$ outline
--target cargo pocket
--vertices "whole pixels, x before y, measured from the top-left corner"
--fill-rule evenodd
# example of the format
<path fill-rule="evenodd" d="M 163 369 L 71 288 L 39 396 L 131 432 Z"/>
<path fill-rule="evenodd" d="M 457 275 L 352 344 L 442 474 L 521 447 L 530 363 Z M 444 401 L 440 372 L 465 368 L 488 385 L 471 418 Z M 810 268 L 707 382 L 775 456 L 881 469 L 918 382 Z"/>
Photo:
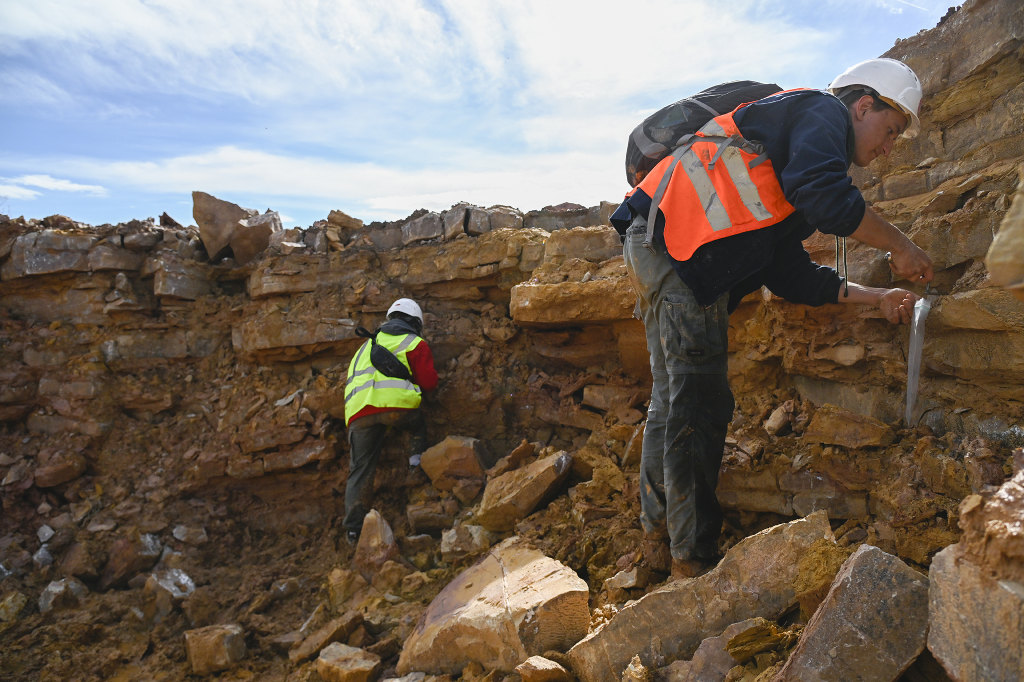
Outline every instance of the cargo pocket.
<path fill-rule="evenodd" d="M 723 297 L 710 306 L 701 306 L 690 296 L 667 296 L 663 302 L 662 315 L 664 319 L 660 320 L 661 342 L 667 356 L 684 365 L 697 366 L 721 361 L 727 349 L 728 320 L 727 299 Z"/>

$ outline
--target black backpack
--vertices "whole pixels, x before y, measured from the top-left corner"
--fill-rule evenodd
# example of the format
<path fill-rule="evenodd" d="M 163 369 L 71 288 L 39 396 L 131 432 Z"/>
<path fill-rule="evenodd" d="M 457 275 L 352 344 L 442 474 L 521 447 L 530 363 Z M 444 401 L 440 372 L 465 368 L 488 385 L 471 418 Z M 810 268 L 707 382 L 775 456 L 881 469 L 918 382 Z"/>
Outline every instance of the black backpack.
<path fill-rule="evenodd" d="M 413 378 L 409 369 L 387 348 L 377 342 L 376 337 L 379 331 L 371 332 L 363 327 L 357 327 L 355 331 L 357 336 L 369 339 L 371 343 L 370 356 L 371 363 L 376 370 L 389 377 L 403 379 L 413 383 Z"/>
<path fill-rule="evenodd" d="M 636 187 L 654 167 L 677 147 L 681 138 L 697 131 L 712 118 L 731 111 L 742 104 L 758 100 L 783 90 L 777 85 L 745 80 L 725 83 L 713 86 L 664 107 L 647 118 L 633 130 L 628 140 L 625 163 L 627 180 L 631 187 Z"/>

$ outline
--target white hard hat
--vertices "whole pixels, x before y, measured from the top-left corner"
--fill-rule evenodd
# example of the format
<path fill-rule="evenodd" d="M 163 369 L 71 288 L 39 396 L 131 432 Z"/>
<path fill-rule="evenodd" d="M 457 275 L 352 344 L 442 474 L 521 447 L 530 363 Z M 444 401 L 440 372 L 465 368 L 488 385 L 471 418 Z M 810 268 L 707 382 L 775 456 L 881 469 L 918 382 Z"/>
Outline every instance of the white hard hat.
<path fill-rule="evenodd" d="M 387 317 L 390 317 L 393 312 L 400 312 L 418 318 L 421 324 L 423 323 L 423 315 L 420 307 L 414 300 L 407 298 L 399 298 L 390 307 L 387 312 Z"/>
<path fill-rule="evenodd" d="M 899 110 L 908 117 L 909 121 L 903 135 L 909 138 L 916 136 L 920 129 L 920 122 L 918 112 L 922 94 L 922 90 L 919 80 L 913 70 L 901 61 L 888 58 L 878 58 L 864 61 L 852 66 L 834 79 L 828 88 L 834 95 L 839 90 L 851 85 L 862 85 L 873 89 L 888 104 Z"/>

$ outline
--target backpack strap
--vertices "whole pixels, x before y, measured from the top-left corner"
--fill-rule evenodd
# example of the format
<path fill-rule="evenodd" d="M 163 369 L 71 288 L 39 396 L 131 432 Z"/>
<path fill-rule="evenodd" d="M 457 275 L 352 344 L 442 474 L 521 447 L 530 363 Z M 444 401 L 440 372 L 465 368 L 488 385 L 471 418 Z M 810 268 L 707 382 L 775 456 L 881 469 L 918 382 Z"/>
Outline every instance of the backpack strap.
<path fill-rule="evenodd" d="M 655 222 L 661 202 L 677 166 L 684 165 L 696 192 L 708 214 L 710 224 L 727 228 L 730 223 L 729 217 L 711 202 L 715 194 L 715 190 L 702 164 L 689 150 L 696 140 L 714 142 L 717 146 L 716 152 L 707 166 L 708 170 L 712 169 L 730 147 L 737 147 L 757 156 L 746 165 L 752 169 L 769 158 L 763 144 L 746 139 L 738 134 L 730 135 L 713 119 L 700 129 L 700 135 L 688 134 L 681 137 L 677 146 L 670 155 L 671 160 L 652 197 L 647 219 L 647 230 L 643 244 L 649 247 L 653 239 Z M 759 220 L 771 217 L 761 208 L 757 189 L 742 172 L 732 172 L 733 181 L 744 202 Z M 728 168 L 735 168 L 728 156 L 725 161 Z M 694 98 L 692 101 L 711 109 Z"/>
<path fill-rule="evenodd" d="M 398 358 L 392 351 L 377 342 L 376 338 L 380 330 L 372 332 L 363 327 L 357 327 L 355 331 L 357 336 L 369 339 L 371 343 L 370 360 L 374 368 L 385 376 L 402 379 L 411 383 L 415 383 L 410 371 Z"/>
<path fill-rule="evenodd" d="M 643 243 L 645 247 L 651 248 L 659 206 L 664 195 L 670 180 L 679 162 L 682 155 L 690 146 L 684 143 L 675 149 L 670 156 L 669 165 L 659 182 L 655 192 L 651 199 L 647 220 L 646 234 Z"/>
<path fill-rule="evenodd" d="M 700 100 L 693 97 L 689 97 L 684 99 L 683 101 L 693 102 L 702 108 L 711 113 L 712 117 L 716 117 L 722 114 L 714 109 Z"/>
<path fill-rule="evenodd" d="M 657 159 L 663 157 L 666 153 L 682 144 L 692 133 L 685 134 L 674 142 L 671 147 L 651 139 L 645 132 L 643 122 L 632 131 L 632 139 L 641 153 L 649 159 Z M 693 97 L 687 97 L 675 103 L 676 107 L 685 102 L 694 104 L 710 113 L 713 118 L 722 114 L 700 100 Z"/>

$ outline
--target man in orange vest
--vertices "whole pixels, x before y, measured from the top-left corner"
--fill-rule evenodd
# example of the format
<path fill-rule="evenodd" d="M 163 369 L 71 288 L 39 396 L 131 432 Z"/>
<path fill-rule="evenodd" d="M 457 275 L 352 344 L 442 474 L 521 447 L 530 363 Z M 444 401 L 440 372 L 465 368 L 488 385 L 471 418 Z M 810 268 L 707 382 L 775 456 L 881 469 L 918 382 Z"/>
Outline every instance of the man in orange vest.
<path fill-rule="evenodd" d="M 350 468 L 346 486 L 344 526 L 348 540 L 354 544 L 358 539 L 364 517 L 369 509 L 378 459 L 388 433 L 393 427 L 411 432 L 409 466 L 417 467 L 427 439 L 426 423 L 420 407 L 423 393 L 435 390 L 439 381 L 430 347 L 422 337 L 423 315 L 420 305 L 408 298 L 399 298 L 389 308 L 386 321 L 373 336 L 362 345 L 350 362 L 345 390 L 345 411 L 350 449 Z M 384 362 L 372 358 L 374 352 L 385 353 Z"/>
<path fill-rule="evenodd" d="M 641 521 L 648 539 L 645 550 L 651 564 L 680 578 L 698 575 L 717 563 L 722 514 L 715 492 L 727 428 L 735 405 L 727 379 L 728 318 L 742 298 L 763 286 L 789 301 L 811 305 L 841 302 L 876 305 L 891 323 L 909 323 L 917 295 L 902 288 L 875 288 L 849 282 L 834 269 L 813 263 L 801 242 L 816 231 L 854 239 L 890 253 L 889 265 L 895 276 L 923 285 L 934 277 L 931 259 L 896 227 L 872 211 L 848 175 L 849 165 L 866 166 L 875 158 L 887 155 L 898 136 L 914 137 L 919 130 L 920 83 L 911 68 L 893 59 L 873 59 L 853 66 L 834 80 L 828 91 L 799 90 L 777 93 L 712 120 L 686 144 L 661 161 L 618 208 L 611 220 L 625 234 L 624 257 L 645 326 L 654 382 L 642 450 L 641 477 Z M 663 555 L 666 539 L 672 564 Z"/>

